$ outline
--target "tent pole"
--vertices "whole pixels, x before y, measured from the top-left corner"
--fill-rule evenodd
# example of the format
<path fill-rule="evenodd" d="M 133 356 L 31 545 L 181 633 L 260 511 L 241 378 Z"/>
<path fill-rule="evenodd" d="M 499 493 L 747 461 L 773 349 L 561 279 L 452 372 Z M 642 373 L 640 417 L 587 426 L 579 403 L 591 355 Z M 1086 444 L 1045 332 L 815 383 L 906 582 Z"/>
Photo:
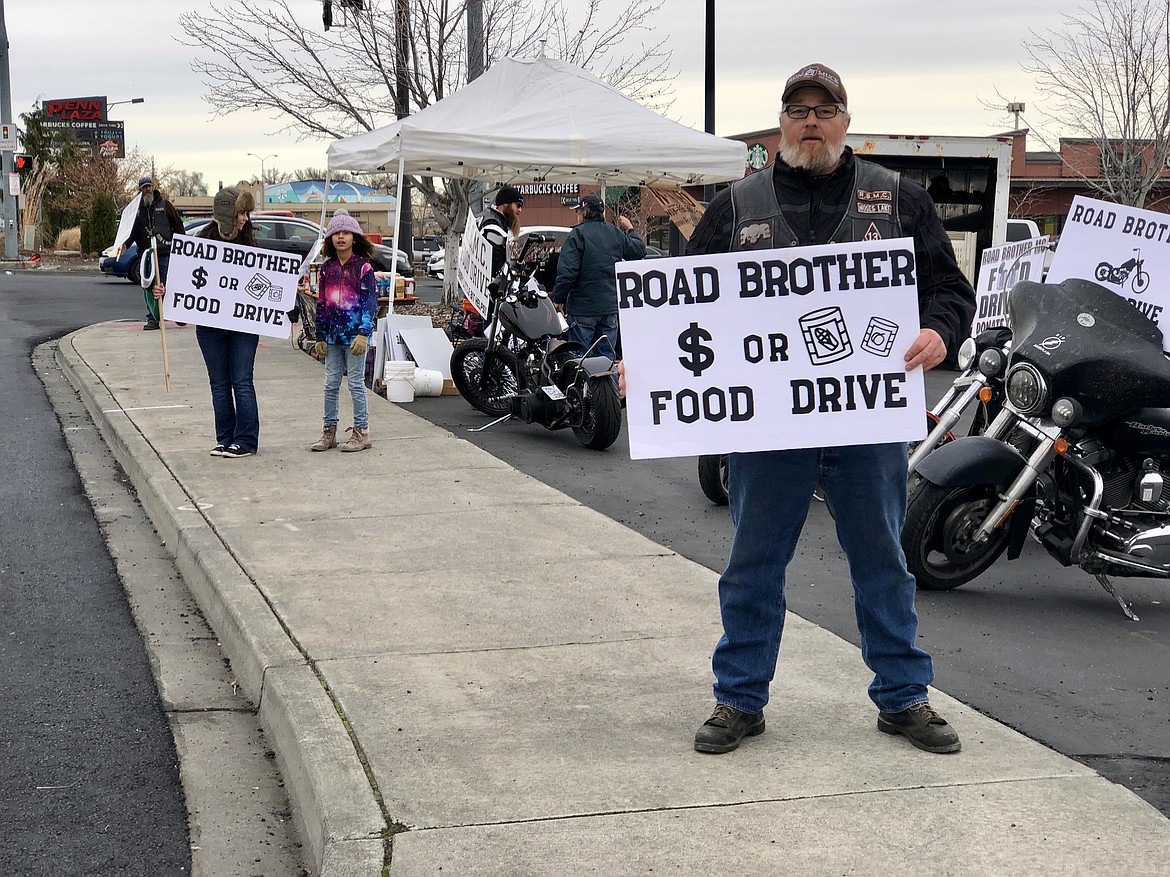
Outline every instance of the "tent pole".
<path fill-rule="evenodd" d="M 324 189 L 322 197 L 322 206 L 320 219 L 319 223 L 323 229 L 325 226 L 325 218 L 328 199 L 328 192 L 332 173 L 331 169 L 327 168 L 326 172 Z"/>
<path fill-rule="evenodd" d="M 396 290 L 397 270 L 397 260 L 398 242 L 400 238 L 400 226 L 402 210 L 402 202 L 404 179 L 404 149 L 399 135 L 400 155 L 399 159 L 393 240 L 392 247 L 393 251 L 391 273 L 390 298 L 388 310 L 391 314 L 394 310 L 394 299 Z"/>

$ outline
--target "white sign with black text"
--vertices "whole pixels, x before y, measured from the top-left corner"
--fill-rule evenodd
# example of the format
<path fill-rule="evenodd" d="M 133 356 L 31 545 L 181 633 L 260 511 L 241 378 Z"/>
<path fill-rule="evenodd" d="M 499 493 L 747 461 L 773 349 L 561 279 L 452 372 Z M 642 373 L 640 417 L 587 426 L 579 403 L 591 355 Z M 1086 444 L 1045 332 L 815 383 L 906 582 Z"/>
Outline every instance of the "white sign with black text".
<path fill-rule="evenodd" d="M 173 240 L 164 301 L 164 316 L 170 320 L 274 337 L 288 337 L 290 328 L 287 314 L 295 305 L 297 283 L 300 276 L 301 258 L 296 255 L 176 234 Z"/>
<path fill-rule="evenodd" d="M 621 339 L 626 366 L 628 423 L 632 458 L 639 459 L 731 452 L 915 441 L 924 437 L 926 408 L 922 370 L 905 371 L 904 355 L 920 332 L 914 250 L 912 238 L 855 243 L 626 262 L 616 265 Z"/>
<path fill-rule="evenodd" d="M 1162 323 L 1170 303 L 1170 244 L 1170 215 L 1078 196 L 1073 199 L 1046 281 L 1054 284 L 1072 277 L 1092 280 L 1120 295 L 1158 326 L 1166 337 L 1164 347 L 1170 352 L 1170 322 Z"/>
<path fill-rule="evenodd" d="M 491 277 L 491 245 L 480 231 L 473 214 L 469 211 L 458 254 L 457 273 L 458 287 L 463 296 L 469 300 L 482 317 L 487 315 L 489 302 L 487 287 Z"/>
<path fill-rule="evenodd" d="M 1043 274 L 1043 267 L 1050 239 L 1046 236 L 986 248 L 982 253 L 976 287 L 976 309 L 972 324 L 972 337 L 989 328 L 997 326 L 1011 326 L 1007 310 L 1007 294 L 1015 284 L 1022 281 L 1040 282 Z"/>

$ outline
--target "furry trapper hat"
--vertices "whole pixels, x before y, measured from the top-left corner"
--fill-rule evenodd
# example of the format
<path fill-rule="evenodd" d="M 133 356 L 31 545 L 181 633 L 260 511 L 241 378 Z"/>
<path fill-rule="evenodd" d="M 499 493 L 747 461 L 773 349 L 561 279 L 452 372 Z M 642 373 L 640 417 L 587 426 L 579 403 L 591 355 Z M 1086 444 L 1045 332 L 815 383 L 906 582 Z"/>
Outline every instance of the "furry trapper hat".
<path fill-rule="evenodd" d="M 220 190 L 213 199 L 213 216 L 221 236 L 226 239 L 232 239 L 235 235 L 235 219 L 237 214 L 241 212 L 252 212 L 255 208 L 255 198 L 249 190 L 242 190 L 236 186 L 229 186 Z"/>

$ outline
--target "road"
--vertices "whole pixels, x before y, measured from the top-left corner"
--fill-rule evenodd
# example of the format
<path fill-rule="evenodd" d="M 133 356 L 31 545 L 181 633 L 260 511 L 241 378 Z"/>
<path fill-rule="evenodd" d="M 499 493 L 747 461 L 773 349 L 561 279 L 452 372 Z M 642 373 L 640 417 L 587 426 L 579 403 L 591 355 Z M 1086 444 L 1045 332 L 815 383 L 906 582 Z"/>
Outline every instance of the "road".
<path fill-rule="evenodd" d="M 0 407 L 0 443 L 6 450 L 0 489 L 0 589 L 4 611 L 0 615 L 0 696 L 4 705 L 0 737 L 0 874 L 180 875 L 192 873 L 187 815 L 171 730 L 162 709 L 147 657 L 114 567 L 51 408 L 29 359 L 34 345 L 95 321 L 143 315 L 142 293 L 126 282 L 48 272 L 0 270 Z"/>
<path fill-rule="evenodd" d="M 1128 787 L 1170 816 L 1170 584 L 1144 578 L 1117 581 L 1142 620 L 1131 623 L 1089 575 L 1060 567 L 1039 547 L 1029 542 L 1019 561 L 1001 561 L 980 579 L 952 592 L 919 592 L 920 641 L 935 657 L 936 687 Z M 726 508 L 711 506 L 698 488 L 694 458 L 631 462 L 625 435 L 606 453 L 582 450 L 568 431 L 556 433 L 518 423 L 504 423 L 480 434 L 467 431 L 489 422 L 459 397 L 416 399 L 410 410 L 476 444 L 527 473 L 714 571 L 723 569 L 733 530 Z M 815 503 L 789 574 L 788 605 L 794 612 L 858 644 L 846 564 L 825 509 Z M 940 372 L 928 376 L 928 397 L 935 400 L 954 374 Z M 534 534 L 534 538 L 556 542 L 573 534 Z M 434 295 L 420 283 L 420 298 Z"/>

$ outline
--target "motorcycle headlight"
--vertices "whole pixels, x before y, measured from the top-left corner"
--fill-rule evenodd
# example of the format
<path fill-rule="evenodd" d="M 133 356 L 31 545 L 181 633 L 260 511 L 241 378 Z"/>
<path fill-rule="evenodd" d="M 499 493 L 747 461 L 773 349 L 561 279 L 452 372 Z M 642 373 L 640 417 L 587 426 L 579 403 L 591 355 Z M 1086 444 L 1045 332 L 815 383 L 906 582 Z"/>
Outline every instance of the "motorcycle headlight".
<path fill-rule="evenodd" d="M 1006 357 L 1001 349 L 995 348 L 989 348 L 980 355 L 978 362 L 978 368 L 981 373 L 987 377 L 994 377 L 1002 374 L 1006 361 Z"/>
<path fill-rule="evenodd" d="M 977 348 L 976 341 L 969 337 L 962 342 L 957 354 L 957 363 L 960 370 L 965 371 L 969 368 L 975 359 Z"/>
<path fill-rule="evenodd" d="M 1027 415 L 1039 413 L 1044 409 L 1048 401 L 1049 390 L 1045 380 L 1036 367 L 1028 363 L 1020 363 L 1012 367 L 1007 376 L 1006 388 L 1008 397 L 1013 406 L 1021 413 Z"/>
<path fill-rule="evenodd" d="M 1051 414 L 1054 424 L 1062 429 L 1066 429 L 1076 424 L 1080 419 L 1083 413 L 1083 407 L 1074 399 L 1062 397 L 1053 403 Z"/>

